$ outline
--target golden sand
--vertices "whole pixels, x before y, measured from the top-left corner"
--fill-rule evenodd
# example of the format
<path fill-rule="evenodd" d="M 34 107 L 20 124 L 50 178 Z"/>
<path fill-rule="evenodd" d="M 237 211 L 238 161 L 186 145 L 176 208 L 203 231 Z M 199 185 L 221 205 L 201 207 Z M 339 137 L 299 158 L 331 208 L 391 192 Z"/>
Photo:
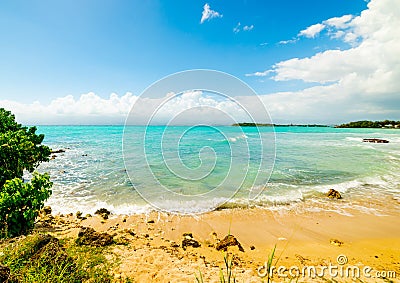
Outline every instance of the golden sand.
<path fill-rule="evenodd" d="M 265 271 L 262 267 L 276 244 L 276 250 L 272 265 L 286 267 L 286 271 L 280 273 L 284 276 L 290 276 L 289 268 L 293 266 L 292 274 L 297 274 L 296 267 L 300 272 L 305 268 L 305 274 L 292 282 L 326 282 L 331 280 L 330 273 L 326 269 L 323 278 L 316 277 L 308 273 L 308 267 L 314 267 L 321 276 L 324 267 L 335 266 L 339 268 L 355 267 L 359 268 L 362 282 L 400 282 L 394 276 L 400 279 L 400 219 L 397 214 L 380 216 L 353 211 L 351 217 L 332 212 L 312 212 L 296 213 L 290 210 L 282 212 L 259 209 L 232 209 L 217 211 L 195 216 L 180 216 L 154 212 L 147 215 L 142 214 L 133 216 L 111 215 L 107 221 L 98 216 L 89 217 L 84 220 L 79 220 L 72 216 L 61 217 L 61 222 L 70 222 L 62 225 L 53 233 L 59 237 L 76 237 L 80 227 L 93 227 L 96 231 L 114 234 L 114 238 L 119 245 L 111 246 L 109 253 L 110 260 L 116 260 L 120 263 L 114 271 L 116 277 L 131 277 L 136 282 L 196 282 L 195 277 L 201 273 L 205 282 L 219 282 L 220 269 L 224 270 L 224 255 L 233 260 L 233 273 L 239 282 L 267 282 L 266 278 L 259 277 Z M 228 248 L 227 252 L 216 250 L 215 244 L 229 234 L 234 235 L 244 248 L 244 253 L 235 246 Z M 182 248 L 183 233 L 192 233 L 194 239 L 200 243 L 201 247 L 192 247 Z M 333 279 L 339 282 L 351 282 L 355 280 L 339 274 Z M 272 282 L 291 281 L 275 272 Z M 362 270 L 367 266 L 372 267 L 365 277 Z M 340 265 L 338 261 L 347 260 L 346 264 Z M 376 276 L 386 275 L 384 279 Z"/>

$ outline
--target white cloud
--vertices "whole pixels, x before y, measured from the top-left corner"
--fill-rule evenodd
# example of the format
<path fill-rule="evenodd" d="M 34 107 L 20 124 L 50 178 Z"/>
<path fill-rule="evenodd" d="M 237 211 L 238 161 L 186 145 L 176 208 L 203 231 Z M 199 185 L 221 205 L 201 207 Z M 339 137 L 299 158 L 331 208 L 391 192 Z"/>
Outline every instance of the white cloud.
<path fill-rule="evenodd" d="M 247 74 L 244 75 L 248 77 L 252 76 L 263 77 L 267 76 L 275 71 L 271 70 L 267 70 L 262 72 L 258 72 Z"/>
<path fill-rule="evenodd" d="M 107 99 L 102 98 L 91 92 L 86 94 L 82 94 L 77 100 L 71 95 L 54 99 L 48 104 L 43 104 L 39 102 L 35 102 L 30 104 L 26 104 L 7 100 L 0 100 L 0 106 L 12 111 L 16 116 L 20 123 L 29 124 L 120 124 L 124 122 L 126 115 L 138 97 L 128 93 L 120 97 L 114 93 Z"/>
<path fill-rule="evenodd" d="M 233 32 L 235 33 L 239 33 L 241 31 L 250 31 L 254 29 L 254 25 L 246 25 L 242 28 L 241 29 L 241 24 L 239 21 L 238 24 L 233 28 Z"/>
<path fill-rule="evenodd" d="M 344 15 L 340 17 L 334 17 L 327 20 L 323 22 L 326 25 L 337 28 L 338 29 L 344 29 L 348 27 L 349 22 L 353 19 L 353 15 Z"/>
<path fill-rule="evenodd" d="M 287 40 L 283 40 L 278 43 L 282 45 L 283 45 L 296 43 L 298 40 L 297 38 L 293 38 L 295 39 Z"/>
<path fill-rule="evenodd" d="M 239 21 L 238 24 L 233 28 L 233 32 L 235 33 L 239 33 L 240 32 L 240 28 L 241 24 Z"/>
<path fill-rule="evenodd" d="M 299 80 L 323 84 L 318 86 L 295 92 L 279 93 L 264 96 L 264 100 L 275 116 L 287 119 L 288 116 L 318 120 L 337 119 L 358 119 L 387 118 L 400 119 L 400 28 L 400 9 L 393 9 L 397 4 L 397 0 L 372 0 L 368 5 L 368 9 L 364 10 L 360 15 L 347 22 L 348 17 L 341 17 L 330 21 L 331 25 L 341 26 L 346 25 L 346 30 L 335 35 L 347 42 L 358 42 L 347 50 L 329 50 L 304 58 L 294 58 L 276 63 L 273 67 L 275 74 L 272 78 L 278 81 Z"/>
<path fill-rule="evenodd" d="M 254 29 L 254 25 L 250 25 L 250 26 L 247 25 L 243 27 L 243 31 L 250 31 Z"/>
<path fill-rule="evenodd" d="M 61 125 L 88 124 L 92 125 L 103 124 L 124 124 L 133 106 L 136 107 L 129 121 L 134 124 L 147 124 L 150 116 L 153 124 L 164 124 L 171 120 L 171 124 L 195 124 L 199 123 L 218 124 L 230 124 L 241 121 L 248 120 L 246 112 L 236 103 L 224 97 L 213 95 L 199 91 L 189 91 L 175 97 L 173 93 L 168 93 L 164 97 L 156 98 L 142 98 L 128 93 L 120 97 L 116 94 L 111 94 L 108 99 L 104 99 L 93 93 L 82 94 L 77 100 L 71 95 L 54 99 L 48 104 L 43 104 L 39 102 L 28 104 L 5 100 L 0 100 L 0 106 L 13 112 L 16 116 L 18 122 L 23 124 L 46 125 Z"/>
<path fill-rule="evenodd" d="M 155 113 L 152 117 L 152 124 L 164 124 L 167 122 L 170 124 L 217 124 L 231 124 L 239 121 L 248 120 L 248 115 L 241 107 L 239 104 L 220 96 L 207 94 L 200 91 L 188 91 L 180 95 L 172 96 L 174 94 L 169 94 L 170 100 L 165 101 L 165 98 L 148 100 L 147 102 L 153 104 L 153 106 L 146 105 L 145 108 L 143 102 L 140 98 L 137 105 L 135 103 L 135 113 L 134 117 L 130 117 L 130 121 L 134 122 L 139 121 L 144 117 L 146 117 L 145 109 L 156 109 Z"/>
<path fill-rule="evenodd" d="M 312 25 L 305 29 L 299 32 L 298 36 L 304 36 L 308 38 L 315 38 L 326 26 L 323 24 L 317 23 L 319 24 L 316 24 Z"/>
<path fill-rule="evenodd" d="M 216 11 L 212 10 L 211 9 L 209 4 L 207 2 L 203 7 L 203 9 L 202 16 L 200 22 L 201 24 L 208 20 L 215 18 L 222 18 L 223 16 L 223 15 Z"/>

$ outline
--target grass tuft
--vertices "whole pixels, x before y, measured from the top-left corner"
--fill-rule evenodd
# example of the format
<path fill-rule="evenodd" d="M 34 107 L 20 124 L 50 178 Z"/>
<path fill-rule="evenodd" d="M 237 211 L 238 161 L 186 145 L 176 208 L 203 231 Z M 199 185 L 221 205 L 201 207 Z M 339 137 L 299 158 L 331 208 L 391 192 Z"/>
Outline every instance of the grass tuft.
<path fill-rule="evenodd" d="M 41 234 L 34 234 L 19 239 L 12 243 L 7 244 L 0 255 L 0 262 L 10 268 L 11 272 L 11 276 L 8 282 L 31 283 L 35 282 L 52 283 L 79 283 L 77 282 L 105 283 L 112 282 L 112 277 L 108 271 L 110 266 L 103 254 L 103 249 L 94 247 L 80 246 L 75 245 L 72 240 L 59 240 L 49 235 Z"/>

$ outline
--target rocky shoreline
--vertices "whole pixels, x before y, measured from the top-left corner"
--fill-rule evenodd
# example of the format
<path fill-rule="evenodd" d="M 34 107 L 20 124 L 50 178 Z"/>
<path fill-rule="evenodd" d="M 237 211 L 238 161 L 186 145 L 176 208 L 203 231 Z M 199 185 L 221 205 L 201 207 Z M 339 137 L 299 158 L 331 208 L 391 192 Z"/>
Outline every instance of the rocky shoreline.
<path fill-rule="evenodd" d="M 81 212 L 65 214 L 53 214 L 51 207 L 43 207 L 37 220 L 33 234 L 0 242 L 0 250 L 14 249 L 20 243 L 33 238 L 40 247 L 32 255 L 32 261 L 41 256 L 39 251 L 46 251 L 50 263 L 58 261 L 52 257 L 56 255 L 68 262 L 76 257 L 65 252 L 72 249 L 91 253 L 94 258 L 101 256 L 105 258 L 100 267 L 108 266 L 104 273 L 112 278 L 101 282 L 194 282 L 199 273 L 205 282 L 219 282 L 221 270 L 226 271 L 226 261 L 230 262 L 233 274 L 238 282 L 261 282 L 267 278 L 261 278 L 258 272 L 276 246 L 276 252 L 272 262 L 277 265 L 305 267 L 310 265 L 323 266 L 337 263 L 336 258 L 342 254 L 346 255 L 350 264 L 367 265 L 376 269 L 393 270 L 400 275 L 400 222 L 397 214 L 389 214 L 382 217 L 354 212 L 352 217 L 341 215 L 334 212 L 313 212 L 302 213 L 291 211 L 285 213 L 254 208 L 221 210 L 194 216 L 182 216 L 155 212 L 133 215 L 114 215 L 105 208 L 100 208 L 92 215 Z M 330 190 L 325 197 L 337 199 L 343 198 L 338 191 Z M 7 265 L 0 267 L 0 276 L 14 278 L 12 271 L 7 275 Z M 324 282 L 330 278 L 314 279 L 301 278 L 303 282 Z M 285 281 L 275 276 L 273 282 Z M 377 282 L 363 278 L 363 282 Z"/>

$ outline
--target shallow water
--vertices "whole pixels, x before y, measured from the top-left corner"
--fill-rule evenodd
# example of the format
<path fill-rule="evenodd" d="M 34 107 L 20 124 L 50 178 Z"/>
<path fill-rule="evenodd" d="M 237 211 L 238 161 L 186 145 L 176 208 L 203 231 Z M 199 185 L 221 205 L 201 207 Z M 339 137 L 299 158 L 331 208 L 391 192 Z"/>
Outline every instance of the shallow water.
<path fill-rule="evenodd" d="M 64 213 L 79 210 L 92 213 L 97 207 L 107 207 L 115 213 L 130 214 L 149 211 L 154 208 L 137 193 L 139 192 L 157 206 L 171 211 L 198 212 L 206 211 L 211 207 L 235 207 L 260 206 L 269 209 L 283 209 L 293 208 L 313 210 L 327 209 L 346 214 L 346 208 L 355 208 L 366 213 L 383 214 L 389 210 L 398 210 L 400 195 L 400 130 L 390 129 L 347 129 L 292 127 L 259 128 L 221 127 L 163 127 L 159 126 L 143 127 L 129 127 L 125 129 L 125 141 L 123 146 L 124 126 L 40 126 L 37 131 L 46 135 L 44 143 L 55 149 L 63 148 L 68 150 L 49 162 L 41 165 L 39 170 L 49 172 L 54 183 L 53 194 L 48 203 L 56 211 Z M 333 203 L 322 196 L 330 187 L 343 193 L 344 199 Z M 389 140 L 388 144 L 363 143 L 361 138 L 381 138 Z"/>

